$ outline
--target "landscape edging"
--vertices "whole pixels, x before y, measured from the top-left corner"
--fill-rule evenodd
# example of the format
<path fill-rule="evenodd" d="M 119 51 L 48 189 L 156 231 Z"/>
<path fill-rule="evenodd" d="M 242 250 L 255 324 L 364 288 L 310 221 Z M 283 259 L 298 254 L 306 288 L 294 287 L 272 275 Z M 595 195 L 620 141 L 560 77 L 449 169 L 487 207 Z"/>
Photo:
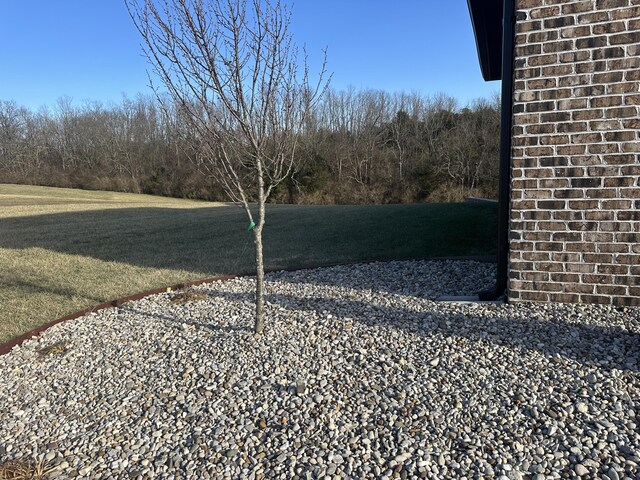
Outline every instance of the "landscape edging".
<path fill-rule="evenodd" d="M 38 335 L 51 327 L 60 323 L 78 318 L 93 312 L 112 307 L 118 307 L 130 301 L 136 301 L 148 296 L 169 291 L 183 289 L 198 285 L 248 276 L 252 277 L 253 273 L 243 273 L 234 275 L 222 275 L 180 283 L 165 287 L 147 290 L 106 302 L 65 315 L 35 328 L 0 345 L 0 356 L 9 353 L 13 348 Z M 266 270 L 266 274 L 278 271 L 292 271 L 308 270 L 316 268 L 327 268 L 332 266 L 366 264 L 388 261 L 424 260 L 437 261 L 453 260 L 458 261 L 496 262 L 495 256 L 466 256 L 462 257 L 444 257 L 398 260 L 376 260 L 322 265 L 300 268 L 278 268 Z"/>

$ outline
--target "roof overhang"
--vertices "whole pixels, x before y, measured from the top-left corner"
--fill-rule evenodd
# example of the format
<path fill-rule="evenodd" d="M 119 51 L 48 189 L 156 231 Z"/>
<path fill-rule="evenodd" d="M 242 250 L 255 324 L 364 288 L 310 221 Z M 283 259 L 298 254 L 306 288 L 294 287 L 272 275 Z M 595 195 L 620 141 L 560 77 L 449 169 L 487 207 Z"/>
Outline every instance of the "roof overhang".
<path fill-rule="evenodd" d="M 480 65 L 483 77 L 487 81 L 496 80 L 500 80 L 502 76 L 503 8 L 503 0 L 467 0 L 475 36 Z"/>

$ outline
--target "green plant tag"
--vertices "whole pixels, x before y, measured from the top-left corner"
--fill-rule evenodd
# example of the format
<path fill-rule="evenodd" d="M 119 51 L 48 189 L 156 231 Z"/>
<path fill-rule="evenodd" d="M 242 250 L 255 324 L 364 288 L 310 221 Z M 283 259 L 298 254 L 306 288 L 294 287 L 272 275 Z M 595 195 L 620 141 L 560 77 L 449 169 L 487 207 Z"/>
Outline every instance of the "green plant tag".
<path fill-rule="evenodd" d="M 251 221 L 251 222 L 247 230 L 247 231 L 251 231 L 255 226 L 255 222 Z"/>

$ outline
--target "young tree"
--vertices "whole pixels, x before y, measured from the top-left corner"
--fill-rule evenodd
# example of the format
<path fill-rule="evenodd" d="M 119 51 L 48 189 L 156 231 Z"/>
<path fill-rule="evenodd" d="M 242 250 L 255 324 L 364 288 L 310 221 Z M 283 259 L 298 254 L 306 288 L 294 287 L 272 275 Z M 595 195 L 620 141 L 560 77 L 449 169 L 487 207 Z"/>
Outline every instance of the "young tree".
<path fill-rule="evenodd" d="M 306 116 L 326 87 L 325 70 L 326 60 L 322 65 L 317 82 L 310 84 L 306 55 L 301 61 L 289 29 L 291 14 L 289 9 L 278 0 L 125 0 L 130 15 L 142 37 L 144 51 L 154 71 L 181 112 L 181 116 L 198 140 L 197 157 L 199 165 L 220 182 L 229 197 L 244 208 L 254 235 L 256 259 L 256 304 L 255 331 L 260 334 L 264 327 L 264 272 L 262 236 L 265 223 L 265 203 L 274 187 L 288 176 L 294 163 L 297 144 Z M 253 199 L 257 201 L 257 218 L 251 210 L 250 203 Z"/>

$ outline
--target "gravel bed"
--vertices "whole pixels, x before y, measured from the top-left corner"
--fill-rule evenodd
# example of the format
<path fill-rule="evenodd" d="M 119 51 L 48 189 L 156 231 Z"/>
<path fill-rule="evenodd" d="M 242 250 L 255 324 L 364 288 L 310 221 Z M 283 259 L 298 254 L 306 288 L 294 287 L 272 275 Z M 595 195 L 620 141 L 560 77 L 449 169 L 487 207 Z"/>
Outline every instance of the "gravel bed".
<path fill-rule="evenodd" d="M 639 479 L 640 433 L 637 416 L 640 398 L 640 309 L 554 304 L 454 304 L 433 301 L 440 295 L 468 295 L 492 284 L 495 265 L 473 262 L 425 261 L 380 263 L 268 274 L 266 331 L 260 338 L 252 335 L 254 279 L 245 278 L 195 287 L 188 303 L 174 303 L 176 292 L 159 294 L 57 325 L 0 358 L 0 461 L 35 458 L 57 468 L 51 478 L 131 479 L 284 478 L 493 478 L 508 479 L 597 478 L 605 480 Z"/>

